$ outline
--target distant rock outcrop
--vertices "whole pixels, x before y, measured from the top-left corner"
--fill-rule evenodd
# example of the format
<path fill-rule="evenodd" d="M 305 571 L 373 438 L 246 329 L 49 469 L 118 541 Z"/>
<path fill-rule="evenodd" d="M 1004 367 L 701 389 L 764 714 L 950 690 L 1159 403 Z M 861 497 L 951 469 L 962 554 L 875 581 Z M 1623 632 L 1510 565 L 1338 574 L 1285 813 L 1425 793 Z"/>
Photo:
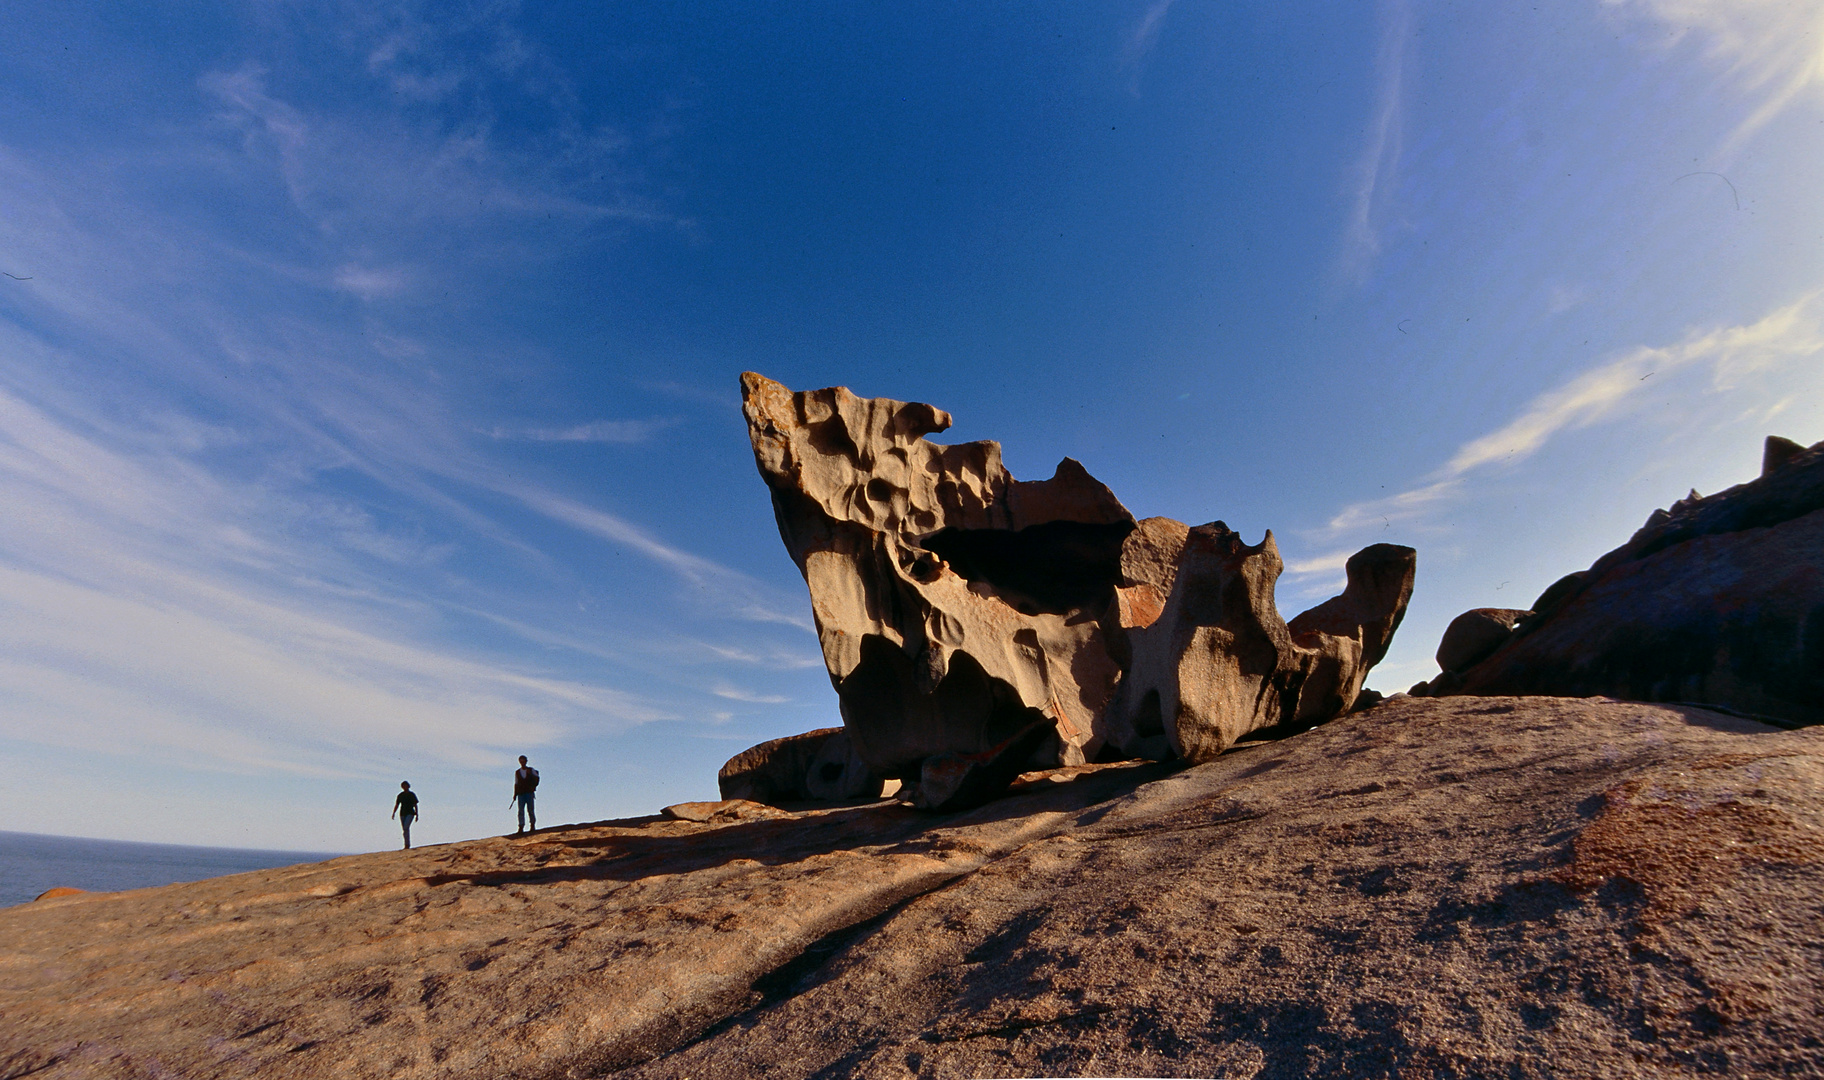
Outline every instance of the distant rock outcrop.
<path fill-rule="evenodd" d="M 1074 460 L 1064 459 L 1051 480 L 1020 482 L 1008 475 L 994 441 L 942 446 L 923 437 L 947 429 L 950 416 L 929 405 L 859 397 L 840 387 L 796 393 L 755 373 L 742 375 L 744 407 L 759 471 L 769 487 L 781 536 L 807 582 L 823 653 L 856 754 L 873 774 L 920 783 L 927 760 L 980 756 L 1042 723 L 1049 737 L 1035 741 L 1028 765 L 1066 765 L 1138 755 L 1208 760 L 1251 729 L 1322 722 L 1348 710 L 1404 613 L 1416 559 L 1411 549 L 1377 544 L 1351 559 L 1349 591 L 1287 624 L 1278 615 L 1272 590 L 1283 565 L 1271 534 L 1252 547 L 1220 522 L 1191 529 L 1163 518 L 1138 521 Z"/>
<path fill-rule="evenodd" d="M 1493 653 L 1453 675 L 1450 668 L 1427 688 L 1431 693 L 1605 695 L 1644 701 L 1707 703 L 1795 724 L 1824 723 L 1824 442 L 1807 449 L 1778 437 L 1767 440 L 1762 477 L 1708 497 L 1692 496 L 1654 514 L 1626 544 L 1550 587 Z"/>

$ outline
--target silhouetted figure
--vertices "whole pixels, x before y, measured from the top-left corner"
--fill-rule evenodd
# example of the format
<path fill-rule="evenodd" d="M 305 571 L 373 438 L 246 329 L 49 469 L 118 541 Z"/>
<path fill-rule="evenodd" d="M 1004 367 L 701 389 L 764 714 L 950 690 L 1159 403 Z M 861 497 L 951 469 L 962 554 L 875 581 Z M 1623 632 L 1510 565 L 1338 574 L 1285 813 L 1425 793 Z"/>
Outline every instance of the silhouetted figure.
<path fill-rule="evenodd" d="M 520 767 L 514 775 L 513 802 L 518 806 L 518 830 L 514 835 L 524 835 L 527 831 L 528 819 L 530 819 L 530 831 L 536 833 L 535 791 L 539 782 L 539 772 L 527 764 L 527 757 L 522 754 L 519 758 Z"/>
<path fill-rule="evenodd" d="M 400 821 L 403 833 L 404 849 L 412 849 L 410 832 L 412 824 L 418 816 L 419 797 L 411 791 L 409 782 L 401 781 L 401 793 L 396 796 L 393 813 Z"/>

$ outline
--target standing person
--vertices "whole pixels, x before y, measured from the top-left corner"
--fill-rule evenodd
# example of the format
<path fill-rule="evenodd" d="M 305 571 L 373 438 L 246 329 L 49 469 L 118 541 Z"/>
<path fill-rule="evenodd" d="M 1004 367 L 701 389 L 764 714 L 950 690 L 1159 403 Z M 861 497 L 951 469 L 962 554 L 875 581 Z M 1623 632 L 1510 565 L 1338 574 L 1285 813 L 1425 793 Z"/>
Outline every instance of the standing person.
<path fill-rule="evenodd" d="M 418 815 L 418 796 L 412 792 L 409 782 L 401 781 L 401 791 L 396 797 L 392 815 L 398 818 L 402 826 L 404 845 L 404 849 L 408 850 L 412 848 L 410 832 L 412 824 Z"/>
<path fill-rule="evenodd" d="M 518 806 L 518 830 L 514 836 L 526 834 L 529 817 L 532 832 L 536 833 L 535 791 L 539 782 L 539 772 L 528 765 L 526 756 L 522 755 L 518 758 L 520 765 L 514 775 L 513 802 Z"/>

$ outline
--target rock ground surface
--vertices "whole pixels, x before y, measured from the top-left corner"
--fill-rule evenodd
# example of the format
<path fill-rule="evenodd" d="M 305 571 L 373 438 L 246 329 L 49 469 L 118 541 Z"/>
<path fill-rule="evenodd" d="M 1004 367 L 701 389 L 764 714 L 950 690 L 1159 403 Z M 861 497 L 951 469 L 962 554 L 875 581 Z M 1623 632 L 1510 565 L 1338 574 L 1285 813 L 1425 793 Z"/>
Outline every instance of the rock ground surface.
<path fill-rule="evenodd" d="M 662 817 L 559 827 L 529 838 L 476 840 L 126 893 L 69 896 L 0 910 L 0 1077 L 892 1077 L 896 1076 L 1511 1077 L 1824 1074 L 1824 730 L 1785 731 L 1699 709 L 1589 698 L 1400 698 L 1277 743 L 1245 744 L 1204 765 L 1085 766 L 1022 782 L 1010 796 L 962 815 L 930 816 L 890 803 L 699 823 Z"/>

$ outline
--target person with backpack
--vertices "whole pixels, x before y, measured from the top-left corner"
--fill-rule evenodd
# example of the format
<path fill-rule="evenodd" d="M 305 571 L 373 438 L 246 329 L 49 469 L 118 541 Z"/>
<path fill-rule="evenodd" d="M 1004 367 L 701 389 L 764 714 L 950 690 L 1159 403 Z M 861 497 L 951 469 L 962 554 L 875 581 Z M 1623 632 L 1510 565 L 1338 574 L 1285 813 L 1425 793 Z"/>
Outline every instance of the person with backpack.
<path fill-rule="evenodd" d="M 531 832 L 536 833 L 535 792 L 539 782 L 539 772 L 527 764 L 527 756 L 521 755 L 519 759 L 520 767 L 514 773 L 513 802 L 518 808 L 518 831 L 513 835 L 518 836 L 527 833 L 527 823 L 530 818 Z"/>
<path fill-rule="evenodd" d="M 412 824 L 418 815 L 418 796 L 412 792 L 409 782 L 401 781 L 401 792 L 396 797 L 392 816 L 396 816 L 400 821 L 403 833 L 404 849 L 408 850 L 412 848 L 410 832 Z"/>

